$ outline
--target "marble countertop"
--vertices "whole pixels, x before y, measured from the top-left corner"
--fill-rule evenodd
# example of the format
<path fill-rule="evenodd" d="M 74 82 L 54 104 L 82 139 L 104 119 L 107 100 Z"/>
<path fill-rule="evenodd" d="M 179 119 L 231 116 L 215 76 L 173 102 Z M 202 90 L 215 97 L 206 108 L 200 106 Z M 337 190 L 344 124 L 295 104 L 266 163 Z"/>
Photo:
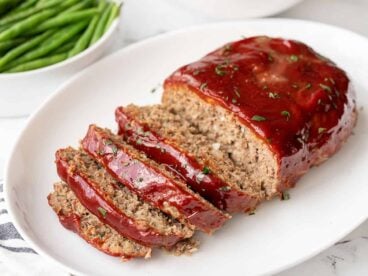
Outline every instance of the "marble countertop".
<path fill-rule="evenodd" d="M 207 18 L 176 6 L 175 1 L 167 0 L 126 0 L 121 27 L 115 41 L 106 54 L 110 53 L 127 45 L 151 36 L 188 26 L 217 21 L 212 18 Z M 307 261 L 279 274 L 281 276 L 302 275 L 368 275 L 368 264 L 367 260 L 368 252 L 368 220 L 339 242 Z M 318 21 L 343 27 L 364 35 L 368 37 L 368 0 L 305 0 L 304 2 L 281 14 L 276 17 L 294 18 Z M 2 171 L 10 149 L 17 135 L 25 124 L 27 117 L 20 118 L 0 119 L 0 171 Z"/>

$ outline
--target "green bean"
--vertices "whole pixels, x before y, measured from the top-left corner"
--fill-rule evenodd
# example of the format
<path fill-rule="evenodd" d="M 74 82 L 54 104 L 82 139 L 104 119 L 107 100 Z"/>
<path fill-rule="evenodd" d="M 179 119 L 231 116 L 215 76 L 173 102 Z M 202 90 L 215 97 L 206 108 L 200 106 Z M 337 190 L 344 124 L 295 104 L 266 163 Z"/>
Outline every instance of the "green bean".
<path fill-rule="evenodd" d="M 0 14 L 6 13 L 10 10 L 17 6 L 21 0 L 0 0 Z"/>
<path fill-rule="evenodd" d="M 11 26 L 11 27 L 4 31 L 0 33 L 0 41 L 6 41 L 6 40 L 14 38 L 22 34 L 23 34 L 39 25 L 40 23 L 54 15 L 58 11 L 55 9 L 51 10 L 46 10 L 39 13 L 30 17 Z"/>
<path fill-rule="evenodd" d="M 20 20 L 26 18 L 27 18 L 38 13 L 43 10 L 54 7 L 54 6 L 59 5 L 64 1 L 62 0 L 50 0 L 39 6 L 33 7 L 12 15 L 6 16 L 0 20 L 0 25 L 2 25 Z"/>
<path fill-rule="evenodd" d="M 25 41 L 25 39 L 23 38 L 17 38 L 19 39 L 9 40 L 4 42 L 0 42 L 0 54 L 2 54 L 7 51 L 19 45 Z"/>
<path fill-rule="evenodd" d="M 105 28 L 104 32 L 108 32 L 107 31 L 113 22 L 118 16 L 119 15 L 122 4 L 118 4 L 114 3 L 110 12 Z"/>
<path fill-rule="evenodd" d="M 71 26 L 66 27 L 60 30 L 55 33 L 45 41 L 36 49 L 27 53 L 19 58 L 15 63 L 16 65 L 37 59 L 45 56 L 53 51 L 65 43 L 71 40 L 74 36 L 80 32 L 88 25 L 88 21 L 83 21 L 78 23 Z"/>
<path fill-rule="evenodd" d="M 59 48 L 55 50 L 50 53 L 52 55 L 63 53 L 67 53 L 68 52 L 72 49 L 73 49 L 74 45 L 76 44 L 77 40 L 72 40 L 74 41 L 71 41 Z"/>
<path fill-rule="evenodd" d="M 94 32 L 98 22 L 99 16 L 97 15 L 92 18 L 87 29 L 80 38 L 74 46 L 72 50 L 70 51 L 68 56 L 70 57 L 74 56 L 78 54 L 87 48 L 91 40 L 92 36 Z"/>
<path fill-rule="evenodd" d="M 90 8 L 92 9 L 88 9 L 81 11 L 77 11 L 64 14 L 58 16 L 54 18 L 48 19 L 48 20 L 44 22 L 35 29 L 34 32 L 41 32 L 52 28 L 61 27 L 67 25 L 71 23 L 77 22 L 85 19 L 89 19 L 100 12 L 95 8 Z"/>
<path fill-rule="evenodd" d="M 48 38 L 53 32 L 54 31 L 49 31 L 34 38 L 22 44 L 14 49 L 10 51 L 4 56 L 0 59 L 0 71 L 8 64 L 12 61 L 26 52 L 31 49 L 32 49 L 40 44 Z"/>
<path fill-rule="evenodd" d="M 92 45 L 103 35 L 104 31 L 109 15 L 110 11 L 112 7 L 112 3 L 108 3 L 106 7 L 104 9 L 102 14 L 99 19 L 99 22 L 98 22 L 94 33 L 91 40 L 90 45 Z"/>
<path fill-rule="evenodd" d="M 5 71 L 5 73 L 12 73 L 28 71 L 37 69 L 49 66 L 60 62 L 66 59 L 68 55 L 66 54 L 68 53 L 63 53 L 56 55 L 39 59 L 22 64 L 19 65 L 9 69 L 10 70 Z"/>
<path fill-rule="evenodd" d="M 83 1 L 69 8 L 60 14 L 63 14 L 76 11 L 82 10 L 82 9 L 90 7 L 94 2 L 93 0 L 87 0 Z"/>
<path fill-rule="evenodd" d="M 12 10 L 7 14 L 7 16 L 12 15 L 21 11 L 23 11 L 31 7 L 35 6 L 38 1 L 39 0 L 30 0 L 23 2 L 23 3 Z"/>

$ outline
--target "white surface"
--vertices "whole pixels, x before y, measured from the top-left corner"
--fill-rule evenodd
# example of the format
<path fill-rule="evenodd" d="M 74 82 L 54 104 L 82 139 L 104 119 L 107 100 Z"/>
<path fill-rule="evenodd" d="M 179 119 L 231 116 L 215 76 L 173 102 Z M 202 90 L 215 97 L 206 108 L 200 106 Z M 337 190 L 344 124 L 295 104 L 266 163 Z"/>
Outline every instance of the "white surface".
<path fill-rule="evenodd" d="M 57 64 L 43 68 L 26 72 L 8 74 L 0 73 L 0 85 L 1 89 L 0 98 L 0 117 L 9 117 L 26 115 L 33 111 L 38 106 L 58 87 L 69 78 L 100 58 L 106 49 L 112 42 L 118 26 L 118 20 L 114 21 L 111 27 L 97 43 L 81 53 L 71 58 Z"/>
<path fill-rule="evenodd" d="M 302 1 L 302 0 L 229 0 L 223 1 L 225 0 L 166 0 L 177 5 L 178 7 L 182 7 L 188 9 L 193 12 L 199 14 L 203 14 L 214 19 L 241 19 L 261 17 L 273 15 L 288 9 L 289 8 Z"/>
<path fill-rule="evenodd" d="M 368 40 L 350 32 L 314 23 L 269 19 L 269 20 L 222 24 L 183 31 L 149 40 L 121 51 L 90 68 L 67 84 L 34 115 L 17 142 L 6 173 L 6 184 L 7 202 L 17 228 L 36 250 L 57 260 L 65 265 L 89 275 L 93 273 L 100 275 L 119 275 L 123 273 L 130 275 L 198 275 L 223 275 L 227 273 L 249 275 L 275 272 L 300 262 L 318 253 L 343 237 L 367 218 L 368 200 L 368 187 L 365 182 L 368 177 L 368 151 L 361 150 L 368 148 L 367 116 L 362 111 L 354 135 L 338 154 L 322 166 L 314 169 L 302 179 L 291 193 L 292 200 L 282 202 L 275 200 L 260 207 L 255 216 L 249 217 L 238 216 L 212 237 L 202 237 L 203 245 L 199 253 L 189 258 L 179 258 L 159 255 L 142 266 L 140 261 L 134 261 L 123 265 L 117 260 L 101 254 L 77 237 L 62 228 L 45 200 L 53 182 L 57 179 L 53 162 L 54 149 L 78 142 L 91 122 L 114 128 L 113 111 L 117 105 L 130 103 L 145 104 L 159 101 L 159 93 L 150 93 L 151 88 L 155 86 L 177 67 L 194 60 L 228 41 L 262 33 L 273 36 L 279 36 L 302 40 L 324 55 L 328 56 L 349 73 L 356 87 L 359 104 L 368 107 L 368 82 L 366 75 L 368 68 L 368 57 L 365 53 L 368 46 Z"/>

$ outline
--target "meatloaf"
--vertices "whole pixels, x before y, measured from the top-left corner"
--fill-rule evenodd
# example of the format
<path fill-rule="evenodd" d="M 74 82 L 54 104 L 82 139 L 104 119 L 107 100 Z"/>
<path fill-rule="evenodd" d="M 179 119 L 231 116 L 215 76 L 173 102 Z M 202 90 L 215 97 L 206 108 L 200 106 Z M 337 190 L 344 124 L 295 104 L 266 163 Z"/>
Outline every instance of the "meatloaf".
<path fill-rule="evenodd" d="M 81 143 L 84 150 L 94 158 L 99 161 L 114 178 L 125 185 L 144 200 L 152 204 L 174 218 L 179 220 L 207 233 L 211 233 L 223 225 L 230 217 L 189 189 L 184 181 L 173 174 L 162 165 L 150 159 L 144 154 L 125 142 L 121 137 L 112 133 L 108 130 L 91 125 L 86 136 Z"/>
<path fill-rule="evenodd" d="M 193 236 L 193 230 L 173 219 L 147 203 L 142 201 L 139 197 L 109 175 L 103 167 L 81 150 L 77 150 L 70 148 L 58 150 L 56 154 L 56 162 L 58 174 L 62 180 L 66 182 L 82 204 L 92 213 L 96 216 L 104 223 L 109 225 L 121 234 L 140 243 L 150 246 L 157 246 L 172 247 L 179 241 Z"/>
<path fill-rule="evenodd" d="M 134 105 L 130 105 L 124 108 L 122 107 L 117 108 L 115 113 L 119 128 L 119 134 L 124 136 L 127 142 L 133 145 L 138 149 L 145 152 L 149 157 L 160 163 L 164 163 L 176 173 L 183 177 L 193 190 L 197 192 L 217 207 L 228 212 L 249 211 L 255 208 L 259 198 L 258 191 L 253 191 L 249 185 L 243 190 L 243 182 L 247 179 L 245 174 L 232 174 L 233 163 L 227 154 L 218 156 L 215 146 L 217 142 L 207 139 L 207 136 L 199 132 L 190 122 L 186 121 L 179 115 L 172 113 L 161 105 L 139 107 Z M 221 166 L 217 168 L 218 163 L 226 164 L 228 170 L 224 171 Z M 213 154 L 217 155 L 219 161 L 213 158 Z"/>
<path fill-rule="evenodd" d="M 336 66 L 333 62 L 322 56 L 301 42 L 290 40 L 261 36 L 248 38 L 227 44 L 193 63 L 183 66 L 165 80 L 162 102 L 163 108 L 179 116 L 198 132 L 205 136 L 209 144 L 217 149 L 215 154 L 209 154 L 217 164 L 217 169 L 243 178 L 242 188 L 258 191 L 261 199 L 270 198 L 293 186 L 296 182 L 311 166 L 319 164 L 336 152 L 351 133 L 356 121 L 355 96 L 350 82 L 345 72 Z M 228 167 L 223 156 L 227 155 L 232 161 L 232 166 Z"/>
<path fill-rule="evenodd" d="M 102 252 L 113 256 L 120 257 L 124 260 L 128 260 L 134 257 L 140 257 L 149 258 L 151 255 L 151 248 L 145 246 L 128 239 L 118 233 L 110 227 L 104 224 L 95 216 L 88 211 L 80 202 L 75 195 L 65 183 L 59 182 L 54 185 L 54 190 L 48 197 L 48 202 L 58 216 L 61 223 L 64 227 L 78 234 L 86 241 Z"/>

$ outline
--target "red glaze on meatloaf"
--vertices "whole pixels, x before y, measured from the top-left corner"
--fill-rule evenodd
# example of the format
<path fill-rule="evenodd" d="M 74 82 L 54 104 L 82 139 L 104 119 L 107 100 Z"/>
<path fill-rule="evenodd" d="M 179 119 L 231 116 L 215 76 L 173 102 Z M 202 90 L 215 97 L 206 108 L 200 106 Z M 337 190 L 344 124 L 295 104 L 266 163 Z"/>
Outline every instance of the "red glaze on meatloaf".
<path fill-rule="evenodd" d="M 175 72 L 164 83 L 164 96 L 179 87 L 185 87 L 205 101 L 211 104 L 218 105 L 234 114 L 242 124 L 249 128 L 268 145 L 278 162 L 279 192 L 294 185 L 297 179 L 313 165 L 321 162 L 326 159 L 339 149 L 341 145 L 351 133 L 356 121 L 355 98 L 350 82 L 345 72 L 339 68 L 331 61 L 323 57 L 306 45 L 297 41 L 262 36 L 248 38 L 228 44 L 221 48 L 207 55 L 198 61 L 182 67 Z"/>
<path fill-rule="evenodd" d="M 144 152 L 151 158 L 160 163 L 167 164 L 174 172 L 179 174 L 189 184 L 191 188 L 213 204 L 218 208 L 231 213 L 235 212 L 248 211 L 254 208 L 258 202 L 256 198 L 252 197 L 243 191 L 233 186 L 232 187 L 212 173 L 206 172 L 206 168 L 200 165 L 196 159 L 182 149 L 180 149 L 168 140 L 160 136 L 156 133 L 146 124 L 142 124 L 136 119 L 134 119 L 125 112 L 123 107 L 118 107 L 115 112 L 115 117 L 119 127 L 119 134 L 125 136 L 125 139 L 136 148 Z"/>
<path fill-rule="evenodd" d="M 101 163 L 110 173 L 114 177 L 140 196 L 144 200 L 148 202 L 177 219 L 185 221 L 199 229 L 205 232 L 210 233 L 222 226 L 230 217 L 216 208 L 196 194 L 191 191 L 181 179 L 175 179 L 175 176 L 164 169 L 160 167 L 160 165 L 149 159 L 143 154 L 124 142 L 122 139 L 108 131 L 91 125 L 86 136 L 81 143 L 84 150 Z"/>
<path fill-rule="evenodd" d="M 115 205 L 110 196 L 107 195 L 99 183 L 94 183 L 94 180 L 89 177 L 75 166 L 73 162 L 70 162 L 67 158 L 67 152 L 72 150 L 78 154 L 78 151 L 69 148 L 56 151 L 56 161 L 57 171 L 60 178 L 67 183 L 81 203 L 92 213 L 100 219 L 104 223 L 109 225 L 122 235 L 143 244 L 150 246 L 158 246 L 171 247 L 181 240 L 188 238 L 184 236 L 185 232 L 169 233 L 167 234 L 159 233 L 157 229 L 149 227 L 133 217 L 130 217 Z M 115 183 L 110 183 L 114 190 L 120 190 Z"/>

